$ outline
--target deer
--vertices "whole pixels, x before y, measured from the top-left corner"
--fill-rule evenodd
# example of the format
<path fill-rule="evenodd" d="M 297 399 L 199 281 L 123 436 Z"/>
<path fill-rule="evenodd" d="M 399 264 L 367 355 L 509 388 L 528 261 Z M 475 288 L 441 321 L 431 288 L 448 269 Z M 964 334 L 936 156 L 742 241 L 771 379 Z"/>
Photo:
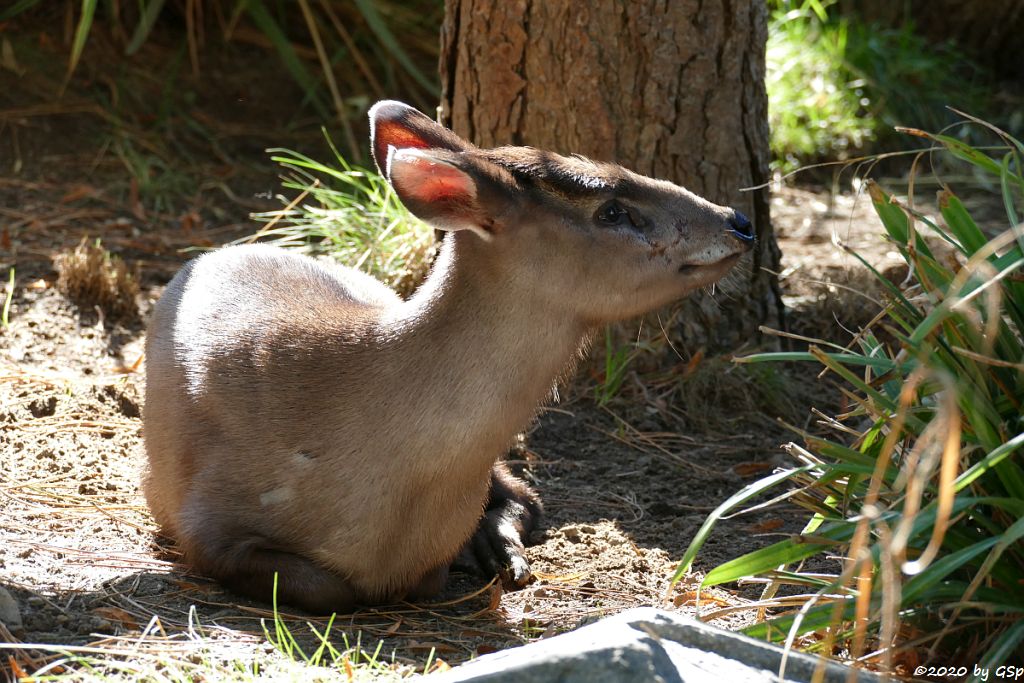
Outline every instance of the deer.
<path fill-rule="evenodd" d="M 147 331 L 143 491 L 162 534 L 176 543 L 185 565 L 242 596 L 286 604 L 314 613 L 344 612 L 358 607 L 429 598 L 443 590 L 453 563 L 520 588 L 532 578 L 524 547 L 543 510 L 535 490 L 511 472 L 502 457 L 580 358 L 594 329 L 654 310 L 721 279 L 751 250 L 756 231 L 741 212 L 712 203 L 671 182 L 644 177 L 615 164 L 519 146 L 481 149 L 407 104 L 381 100 L 369 110 L 372 157 L 393 191 L 411 213 L 444 233 L 434 264 L 422 284 L 405 301 L 384 283 L 361 272 L 265 244 L 225 246 L 184 264 L 155 305 Z"/>

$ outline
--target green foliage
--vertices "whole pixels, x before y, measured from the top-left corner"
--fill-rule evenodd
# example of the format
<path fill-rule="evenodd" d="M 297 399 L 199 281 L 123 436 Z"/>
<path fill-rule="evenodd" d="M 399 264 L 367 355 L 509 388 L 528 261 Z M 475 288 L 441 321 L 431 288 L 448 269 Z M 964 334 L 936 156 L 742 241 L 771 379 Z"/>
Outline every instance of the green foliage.
<path fill-rule="evenodd" d="M 299 57 L 296 52 L 284 29 L 261 0 L 248 0 L 244 6 L 255 25 L 272 43 L 282 63 L 291 76 L 302 87 L 307 102 L 311 104 L 319 116 L 326 119 L 328 110 L 324 102 L 315 78 Z"/>
<path fill-rule="evenodd" d="M 0 21 L 6 21 L 32 9 L 41 3 L 43 0 L 17 0 L 6 9 L 0 12 Z"/>
<path fill-rule="evenodd" d="M 253 238 L 268 238 L 273 243 L 314 255 L 329 255 L 342 263 L 362 270 L 387 283 L 403 295 L 408 295 L 423 278 L 432 260 L 435 240 L 433 230 L 410 214 L 400 202 L 385 179 L 374 171 L 350 165 L 328 139 L 335 154 L 336 167 L 332 167 L 295 152 L 282 149 L 271 149 L 272 158 L 288 170 L 282 186 L 301 193 L 281 210 L 255 215 L 258 220 L 267 221 L 267 225 Z"/>
<path fill-rule="evenodd" d="M 812 513 L 803 533 L 718 566 L 701 583 L 709 586 L 756 576 L 768 581 L 762 608 L 800 604 L 748 629 L 749 635 L 792 643 L 813 632 L 817 637 L 798 641 L 827 655 L 841 647 L 854 659 L 879 650 L 882 668 L 890 668 L 911 624 L 918 629 L 917 645 L 939 652 L 957 647 L 960 660 L 1001 662 L 1024 643 L 1024 583 L 1024 470 L 1021 453 L 1024 439 L 1024 229 L 1017 219 L 1024 204 L 1024 147 L 1018 140 L 975 119 L 970 120 L 998 134 L 1002 144 L 981 150 L 948 136 L 911 131 L 995 181 L 1006 209 L 1007 225 L 992 238 L 981 230 L 957 194 L 945 187 L 937 197 L 942 220 L 936 222 L 869 182 L 870 194 L 887 236 L 909 265 L 915 281 L 901 288 L 877 276 L 890 295 L 884 315 L 873 328 L 862 330 L 845 350 L 827 351 L 813 345 L 805 352 L 748 356 L 741 363 L 805 360 L 821 364 L 844 384 L 853 408 L 826 424 L 835 430 L 837 437 L 803 434 L 806 446 L 787 446 L 800 465 L 752 484 L 716 509 L 686 552 L 675 578 L 686 572 L 717 519 L 760 493 L 787 480 L 796 486 L 785 497 Z M 842 559 L 838 575 L 801 570 L 803 560 L 822 553 Z M 802 595 L 776 601 L 776 590 L 785 585 L 802 587 Z M 985 623 L 983 630 L 966 630 L 976 623 Z"/>
<path fill-rule="evenodd" d="M 131 187 L 137 190 L 139 199 L 152 209 L 159 212 L 171 211 L 180 198 L 190 196 L 195 190 L 195 180 L 188 172 L 173 161 L 168 160 L 159 148 L 145 144 L 145 140 L 119 130 L 112 135 L 109 148 L 121 163 L 132 183 Z"/>
<path fill-rule="evenodd" d="M 437 58 L 437 33 L 443 11 L 442 0 L 373 0 L 205 0 L 195 3 L 168 3 L 164 0 L 139 0 L 136 4 L 82 0 L 74 13 L 74 34 L 68 59 L 65 87 L 71 82 L 91 36 L 99 27 L 109 40 L 121 40 L 125 57 L 135 56 L 162 26 L 189 57 L 193 76 L 202 77 L 201 47 L 212 34 L 229 41 L 249 27 L 246 40 L 257 33 L 276 54 L 283 68 L 303 91 L 301 105 L 309 106 L 321 120 L 333 119 L 343 127 L 348 154 L 358 156 L 364 151 L 355 138 L 352 120 L 362 118 L 371 101 L 399 95 L 424 109 L 435 104 L 439 91 L 435 69 Z M 0 12 L 0 22 L 18 17 L 24 26 L 52 24 L 53 4 L 34 0 L 19 0 Z M 116 65 L 103 65 L 105 76 L 117 72 Z M 315 54 L 316 66 L 310 66 L 310 56 Z"/>
<path fill-rule="evenodd" d="M 848 150 L 860 148 L 874 136 L 877 123 L 873 118 L 860 116 L 864 97 L 864 81 L 856 78 L 843 66 L 846 43 L 846 24 L 828 24 L 824 8 L 818 2 L 808 2 L 799 8 L 787 10 L 788 3 L 781 3 L 772 13 L 766 57 L 766 85 L 768 93 L 772 152 L 777 164 L 787 171 L 803 161 L 821 158 L 841 158 Z"/>
<path fill-rule="evenodd" d="M 626 372 L 637 351 L 627 346 L 616 346 L 611 328 L 605 327 L 605 365 L 602 379 L 595 388 L 595 397 L 599 406 L 605 406 L 617 395 L 626 376 Z"/>
<path fill-rule="evenodd" d="M 79 20 L 75 32 L 72 44 L 66 80 L 70 80 L 80 58 L 90 31 L 97 3 L 97 0 L 82 0 Z"/>
<path fill-rule="evenodd" d="M 429 77 L 420 70 L 408 55 L 397 38 L 391 30 L 378 9 L 379 0 L 354 0 L 356 5 L 382 46 L 391 53 L 408 74 L 428 92 L 439 94 L 438 88 L 432 76 Z"/>
<path fill-rule="evenodd" d="M 164 5 L 164 0 L 151 0 L 143 6 L 142 6 L 138 23 L 129 42 L 125 48 L 125 55 L 133 55 L 145 42 L 149 36 Z"/>
<path fill-rule="evenodd" d="M 856 19 L 839 18 L 830 10 L 837 0 L 770 0 L 771 16 L 768 39 L 766 84 L 768 93 L 772 149 L 775 167 L 788 171 L 803 163 L 844 158 L 876 142 L 882 145 L 893 138 L 894 125 L 938 129 L 951 119 L 945 107 L 949 105 L 976 111 L 981 99 L 968 73 L 964 73 L 965 58 L 948 45 L 932 45 L 915 34 L 912 26 L 888 27 L 867 24 Z"/>

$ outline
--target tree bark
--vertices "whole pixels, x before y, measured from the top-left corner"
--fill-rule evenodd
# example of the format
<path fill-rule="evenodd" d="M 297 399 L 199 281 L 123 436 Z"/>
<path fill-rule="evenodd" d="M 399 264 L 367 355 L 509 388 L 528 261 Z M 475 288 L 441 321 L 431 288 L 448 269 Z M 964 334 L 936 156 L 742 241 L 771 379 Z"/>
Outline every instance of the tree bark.
<path fill-rule="evenodd" d="M 766 95 L 764 81 L 767 11 L 764 2 L 743 3 L 730 0 L 595 0 L 583 3 L 572 0 L 447 0 L 441 40 L 442 120 L 459 134 L 486 148 L 504 144 L 527 145 L 619 163 L 637 172 L 674 181 L 715 202 L 740 209 L 756 224 L 758 242 L 750 264 L 744 274 L 731 276 L 726 296 L 694 295 L 674 316 L 673 341 L 683 340 L 691 352 L 700 347 L 729 350 L 757 337 L 758 324 L 782 325 L 782 306 L 776 278 L 780 254 L 771 228 L 767 190 L 740 191 L 767 182 L 769 157 Z"/>

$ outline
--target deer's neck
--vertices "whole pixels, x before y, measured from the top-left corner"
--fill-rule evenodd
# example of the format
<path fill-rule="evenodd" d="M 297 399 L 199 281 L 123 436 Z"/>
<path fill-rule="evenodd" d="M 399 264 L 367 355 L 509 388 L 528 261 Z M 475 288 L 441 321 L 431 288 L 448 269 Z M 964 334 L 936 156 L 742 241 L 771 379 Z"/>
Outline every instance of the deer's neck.
<path fill-rule="evenodd" d="M 496 271 L 492 260 L 483 263 L 482 252 L 490 246 L 477 241 L 481 238 L 468 232 L 447 234 L 431 275 L 411 299 L 390 312 L 382 327 L 382 344 L 408 381 L 403 383 L 403 402 L 417 404 L 419 415 L 448 431 L 469 434 L 482 441 L 479 448 L 504 447 L 489 442 L 507 442 L 527 425 L 555 382 L 576 357 L 586 337 L 586 329 L 577 321 L 568 319 L 534 290 L 544 285 Z"/>

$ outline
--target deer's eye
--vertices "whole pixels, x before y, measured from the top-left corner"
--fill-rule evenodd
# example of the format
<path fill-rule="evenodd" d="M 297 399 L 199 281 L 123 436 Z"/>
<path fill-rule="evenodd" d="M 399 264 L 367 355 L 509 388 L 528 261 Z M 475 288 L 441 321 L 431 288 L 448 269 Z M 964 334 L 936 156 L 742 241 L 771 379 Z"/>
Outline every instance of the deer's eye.
<path fill-rule="evenodd" d="M 594 216 L 597 222 L 607 225 L 620 225 L 632 223 L 629 212 L 618 201 L 613 199 L 606 202 L 600 206 Z"/>

